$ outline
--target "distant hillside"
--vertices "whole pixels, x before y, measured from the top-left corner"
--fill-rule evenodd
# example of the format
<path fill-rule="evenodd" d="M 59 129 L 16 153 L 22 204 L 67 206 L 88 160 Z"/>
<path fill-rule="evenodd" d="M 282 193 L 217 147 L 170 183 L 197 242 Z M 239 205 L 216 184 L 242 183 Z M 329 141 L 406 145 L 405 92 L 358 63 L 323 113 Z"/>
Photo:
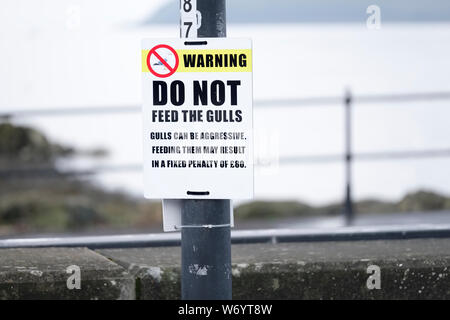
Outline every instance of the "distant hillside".
<path fill-rule="evenodd" d="M 322 206 L 312 206 L 304 203 L 293 201 L 255 201 L 238 206 L 235 210 L 236 220 L 249 220 L 286 218 L 312 216 L 325 215 L 333 216 L 341 214 L 343 209 L 342 203 L 333 203 Z M 432 191 L 421 190 L 407 194 L 398 201 L 392 202 L 370 199 L 358 201 L 354 204 L 357 214 L 379 213 L 380 214 L 387 213 L 441 211 L 450 211 L 450 197 Z"/>
<path fill-rule="evenodd" d="M 296 0 L 227 0 L 227 23 L 349 23 L 365 23 L 367 17 L 366 10 L 369 5 L 377 4 L 380 8 L 382 21 L 387 22 L 450 22 L 450 0 L 435 0 L 431 1 L 419 0 Z M 178 5 L 178 0 L 173 0 L 142 22 L 144 25 L 151 24 L 179 24 Z"/>

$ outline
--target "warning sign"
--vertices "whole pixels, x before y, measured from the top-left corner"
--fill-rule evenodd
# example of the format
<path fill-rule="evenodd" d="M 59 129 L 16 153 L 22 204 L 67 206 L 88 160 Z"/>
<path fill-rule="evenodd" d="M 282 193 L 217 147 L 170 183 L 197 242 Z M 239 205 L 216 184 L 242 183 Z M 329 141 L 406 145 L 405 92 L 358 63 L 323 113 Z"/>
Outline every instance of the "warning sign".
<path fill-rule="evenodd" d="M 142 58 L 143 91 L 144 101 L 143 110 L 144 120 L 143 129 L 145 196 L 149 198 L 178 199 L 185 198 L 238 199 L 253 197 L 252 64 L 251 41 L 246 39 L 210 38 L 203 38 L 192 42 L 185 39 L 159 40 L 147 39 L 143 41 Z"/>

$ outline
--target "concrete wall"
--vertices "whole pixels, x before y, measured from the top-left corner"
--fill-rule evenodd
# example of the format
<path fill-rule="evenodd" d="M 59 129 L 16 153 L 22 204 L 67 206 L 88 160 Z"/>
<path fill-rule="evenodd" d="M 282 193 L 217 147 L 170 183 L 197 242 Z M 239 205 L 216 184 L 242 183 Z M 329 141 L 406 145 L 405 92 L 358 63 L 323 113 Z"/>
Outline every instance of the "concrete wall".
<path fill-rule="evenodd" d="M 232 245 L 233 271 L 233 298 L 238 299 L 450 299 L 450 239 L 418 239 L 412 240 L 355 241 L 341 242 L 316 242 L 272 244 Z M 159 247 L 154 248 L 89 250 L 85 248 L 56 248 L 0 249 L 0 299 L 180 299 L 180 247 Z M 69 278 L 69 287 L 74 287 L 74 270 L 67 267 L 76 265 L 80 268 L 81 288 L 69 289 L 67 283 Z M 378 266 L 381 273 L 373 274 Z M 380 289 L 373 288 L 380 284 Z"/>

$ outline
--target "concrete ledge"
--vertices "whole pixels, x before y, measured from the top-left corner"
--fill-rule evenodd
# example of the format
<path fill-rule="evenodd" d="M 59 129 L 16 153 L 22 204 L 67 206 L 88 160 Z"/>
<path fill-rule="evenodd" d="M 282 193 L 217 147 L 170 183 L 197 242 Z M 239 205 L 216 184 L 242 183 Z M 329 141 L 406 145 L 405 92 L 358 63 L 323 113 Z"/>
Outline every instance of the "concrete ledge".
<path fill-rule="evenodd" d="M 266 244 L 232 245 L 233 270 L 233 298 L 238 299 L 450 299 L 450 239 L 417 239 L 413 240 L 392 240 Z M 103 249 L 96 252 L 83 248 L 0 249 L 0 299 L 180 299 L 180 260 L 181 254 L 179 246 L 129 249 Z M 81 273 L 81 289 L 68 290 L 67 285 L 68 274 L 65 269 L 72 265 L 80 266 Z M 369 289 L 366 284 L 370 275 L 367 268 L 373 264 L 380 268 L 381 289 Z"/>
<path fill-rule="evenodd" d="M 119 249 L 103 249 L 97 251 L 123 267 L 135 277 L 136 281 L 136 298 L 145 300 L 158 299 L 180 299 L 181 286 L 180 275 L 181 251 L 180 247 L 155 247 L 153 248 Z"/>
<path fill-rule="evenodd" d="M 0 249 L 0 299 L 135 299 L 135 281 L 124 269 L 100 255 L 86 248 L 41 248 L 39 249 Z M 80 267 L 81 289 L 68 289 L 67 280 L 72 274 L 66 272 L 67 268 L 73 265 Z"/>
<path fill-rule="evenodd" d="M 418 239 L 414 240 L 397 240 L 306 243 L 234 245 L 232 249 L 233 269 L 233 298 L 238 299 L 450 299 L 450 239 Z M 180 290 L 180 247 L 164 248 L 124 249 L 100 250 L 101 253 L 129 270 L 139 281 L 138 299 L 178 299 Z M 381 289 L 368 290 L 367 281 L 370 275 L 367 270 L 370 265 L 378 265 L 381 271 Z"/>
<path fill-rule="evenodd" d="M 450 280 L 448 267 L 450 263 L 450 240 L 407 240 L 405 241 L 370 241 L 287 244 L 259 247 L 261 248 L 247 246 L 239 248 L 235 253 L 242 257 L 246 257 L 247 262 L 235 260 L 237 264 L 233 270 L 234 278 L 235 298 L 247 299 L 250 294 L 256 298 L 269 299 L 450 299 Z M 373 264 L 380 268 L 380 277 L 381 289 L 368 289 L 367 282 L 370 275 L 367 268 Z"/>

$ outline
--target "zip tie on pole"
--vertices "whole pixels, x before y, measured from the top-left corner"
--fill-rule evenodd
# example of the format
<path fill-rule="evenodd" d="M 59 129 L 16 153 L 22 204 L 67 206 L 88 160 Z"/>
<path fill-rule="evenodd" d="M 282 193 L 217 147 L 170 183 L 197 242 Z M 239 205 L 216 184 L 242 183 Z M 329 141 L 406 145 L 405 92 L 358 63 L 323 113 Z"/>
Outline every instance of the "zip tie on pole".
<path fill-rule="evenodd" d="M 181 225 L 179 226 L 175 225 L 174 228 L 179 230 L 185 228 L 205 228 L 210 229 L 214 228 L 231 227 L 231 224 L 219 224 L 215 225 L 211 224 L 206 224 L 204 225 Z"/>

